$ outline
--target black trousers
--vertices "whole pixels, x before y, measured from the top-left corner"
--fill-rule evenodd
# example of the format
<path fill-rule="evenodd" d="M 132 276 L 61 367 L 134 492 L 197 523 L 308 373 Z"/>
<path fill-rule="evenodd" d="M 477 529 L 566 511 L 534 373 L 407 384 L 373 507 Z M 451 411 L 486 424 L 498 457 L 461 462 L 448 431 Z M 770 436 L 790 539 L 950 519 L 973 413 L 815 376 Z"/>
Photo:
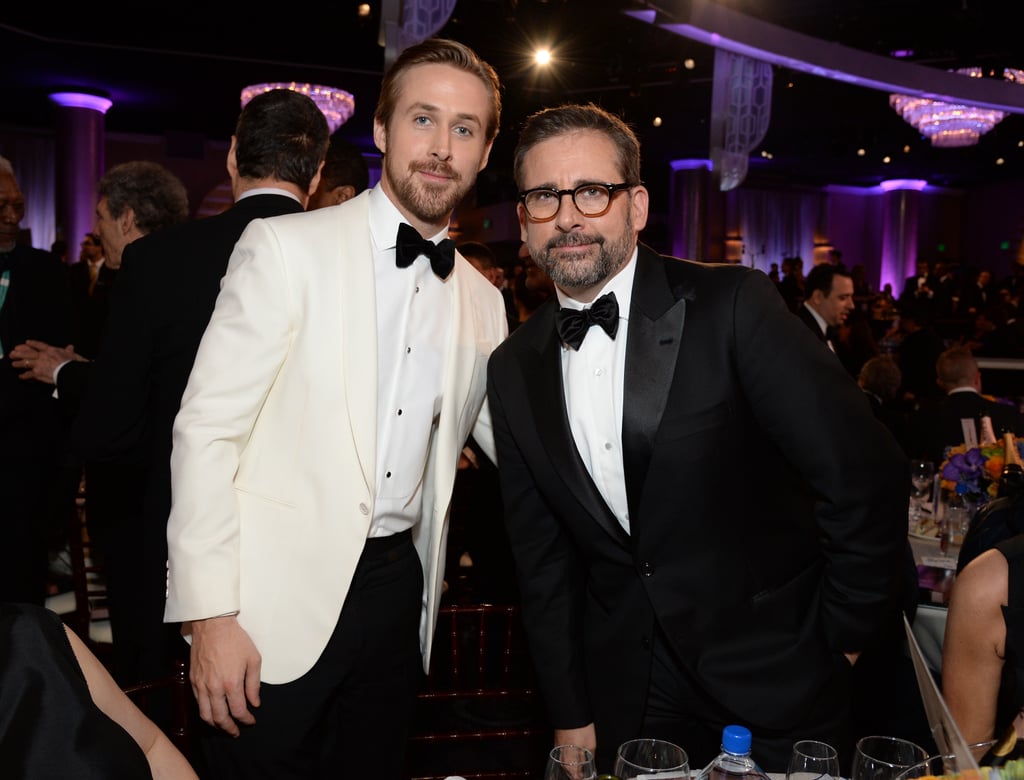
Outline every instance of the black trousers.
<path fill-rule="evenodd" d="M 408 531 L 394 536 L 367 540 L 336 627 L 324 651 L 310 671 L 293 682 L 278 685 L 260 684 L 261 707 L 254 712 L 256 723 L 235 739 L 211 727 L 204 727 L 202 737 L 204 779 L 225 780 L 236 778 L 263 778 L 270 780 L 352 777 L 372 777 L 376 780 L 399 780 L 402 775 L 406 745 L 417 691 L 424 679 L 418 640 L 423 581 L 422 568 Z"/>
<path fill-rule="evenodd" d="M 0 600 L 10 602 L 23 602 L 41 606 L 45 603 L 48 566 L 47 533 L 49 518 L 48 491 L 52 488 L 56 465 L 51 459 L 27 457 L 23 459 L 0 459 L 0 529 L 3 533 L 3 541 L 0 545 Z"/>
<path fill-rule="evenodd" d="M 656 631 L 647 706 L 641 733 L 635 736 L 664 739 L 676 744 L 686 750 L 691 770 L 702 770 L 720 751 L 722 729 L 729 724 L 748 725 L 738 716 L 730 713 L 704 691 L 678 660 L 661 632 Z M 752 757 L 765 772 L 786 773 L 793 742 L 802 739 L 817 739 L 833 745 L 839 752 L 844 771 L 848 771 L 853 749 L 851 686 L 853 669 L 843 657 L 837 657 L 833 674 L 810 706 L 802 722 L 790 730 L 766 732 L 752 727 Z M 611 767 L 617 746 L 601 744 L 598 732 L 600 766 Z"/>

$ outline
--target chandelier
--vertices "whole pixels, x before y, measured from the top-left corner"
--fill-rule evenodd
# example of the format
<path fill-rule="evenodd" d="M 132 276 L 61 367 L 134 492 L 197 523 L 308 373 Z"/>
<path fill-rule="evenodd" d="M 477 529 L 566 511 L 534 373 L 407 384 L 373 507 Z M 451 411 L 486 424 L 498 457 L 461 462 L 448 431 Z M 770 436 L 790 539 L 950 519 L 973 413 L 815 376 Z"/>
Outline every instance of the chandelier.
<path fill-rule="evenodd" d="M 932 145 L 938 147 L 963 147 L 976 144 L 982 135 L 988 132 L 1006 116 L 1006 112 L 962 104 L 947 103 L 909 95 L 891 94 L 890 106 L 922 134 L 930 139 Z M 1024 82 L 1024 70 L 1007 68 L 1003 72 L 1004 79 L 1020 84 Z M 978 67 L 959 68 L 954 72 L 974 78 L 983 78 L 982 68 Z"/>
<path fill-rule="evenodd" d="M 273 82 L 250 85 L 244 88 L 241 93 L 241 104 L 243 108 L 256 95 L 276 89 L 287 89 L 304 94 L 314 101 L 326 118 L 331 135 L 351 117 L 354 111 L 354 96 L 348 92 L 333 87 L 295 82 Z"/>

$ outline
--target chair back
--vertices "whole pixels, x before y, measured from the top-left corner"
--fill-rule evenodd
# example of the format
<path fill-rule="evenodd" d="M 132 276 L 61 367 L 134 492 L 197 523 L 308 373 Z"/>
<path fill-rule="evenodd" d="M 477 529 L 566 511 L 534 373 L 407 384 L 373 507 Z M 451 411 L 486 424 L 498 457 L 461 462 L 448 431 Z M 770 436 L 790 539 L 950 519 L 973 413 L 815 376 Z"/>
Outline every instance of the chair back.
<path fill-rule="evenodd" d="M 552 734 L 541 709 L 517 605 L 448 605 L 440 609 L 435 635 L 430 673 L 417 697 L 415 722 L 409 748 L 409 777 L 413 780 L 441 780 L 452 775 L 471 780 L 493 780 L 542 776 Z"/>
<path fill-rule="evenodd" d="M 85 488 L 80 488 L 72 515 L 69 537 L 69 554 L 74 596 L 74 613 L 68 621 L 78 635 L 101 659 L 109 656 L 112 640 L 107 602 L 106 586 L 101 562 L 95 552 L 88 533 L 86 520 L 87 502 Z"/>
<path fill-rule="evenodd" d="M 155 698 L 166 692 L 170 693 L 170 722 L 163 726 L 171 740 L 188 759 L 191 753 L 191 726 L 193 700 L 188 678 L 187 662 L 179 659 L 174 661 L 173 673 L 163 678 L 142 681 L 123 689 L 130 699 L 148 716 L 153 717 L 152 709 Z"/>

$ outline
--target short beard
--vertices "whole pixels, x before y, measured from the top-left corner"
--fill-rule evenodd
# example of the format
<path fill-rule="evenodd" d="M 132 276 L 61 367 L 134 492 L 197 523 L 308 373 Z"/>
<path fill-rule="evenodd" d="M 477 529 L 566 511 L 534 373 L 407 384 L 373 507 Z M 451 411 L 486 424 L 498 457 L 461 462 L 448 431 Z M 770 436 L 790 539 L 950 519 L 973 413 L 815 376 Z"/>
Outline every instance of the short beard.
<path fill-rule="evenodd" d="M 428 224 L 434 224 L 448 219 L 455 208 L 465 196 L 469 188 L 463 186 L 461 178 L 451 167 L 444 163 L 437 163 L 430 165 L 410 164 L 406 177 L 399 177 L 390 164 L 390 158 L 385 154 L 384 159 L 385 172 L 398 205 L 402 206 L 418 220 Z M 425 182 L 415 183 L 414 178 L 419 171 L 434 172 L 448 176 L 455 186 L 451 189 L 446 185 L 436 185 Z"/>
<path fill-rule="evenodd" d="M 573 233 L 561 235 L 549 241 L 538 254 L 534 254 L 534 260 L 548 275 L 557 286 L 567 290 L 588 288 L 599 284 L 619 270 L 627 261 L 631 255 L 635 244 L 632 227 L 632 215 L 627 211 L 625 228 L 621 240 L 610 243 L 604 236 L 581 233 Z M 597 244 L 597 256 L 593 258 L 585 258 L 560 262 L 554 258 L 552 252 L 555 248 L 584 245 L 589 243 Z"/>

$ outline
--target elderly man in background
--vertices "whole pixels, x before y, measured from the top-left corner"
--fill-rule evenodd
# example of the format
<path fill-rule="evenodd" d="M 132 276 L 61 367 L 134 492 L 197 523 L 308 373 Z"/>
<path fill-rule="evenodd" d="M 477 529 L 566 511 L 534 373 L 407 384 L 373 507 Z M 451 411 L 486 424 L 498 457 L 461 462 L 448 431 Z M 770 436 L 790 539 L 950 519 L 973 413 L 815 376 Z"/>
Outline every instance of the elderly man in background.
<path fill-rule="evenodd" d="M 21 382 L 12 349 L 29 338 L 66 345 L 72 340 L 70 291 L 65 268 L 56 255 L 19 243 L 20 223 L 25 214 L 25 201 L 11 162 L 0 156 L 0 508 L 0 526 L 5 534 L 0 549 L 0 601 L 44 602 L 48 562 L 47 545 L 48 503 L 42 500 L 60 474 L 62 427 L 57 402 L 52 396 L 52 388 L 33 382 Z"/>

